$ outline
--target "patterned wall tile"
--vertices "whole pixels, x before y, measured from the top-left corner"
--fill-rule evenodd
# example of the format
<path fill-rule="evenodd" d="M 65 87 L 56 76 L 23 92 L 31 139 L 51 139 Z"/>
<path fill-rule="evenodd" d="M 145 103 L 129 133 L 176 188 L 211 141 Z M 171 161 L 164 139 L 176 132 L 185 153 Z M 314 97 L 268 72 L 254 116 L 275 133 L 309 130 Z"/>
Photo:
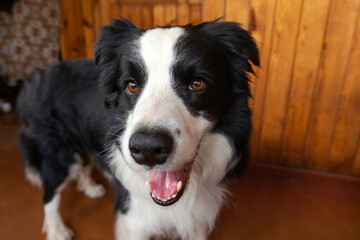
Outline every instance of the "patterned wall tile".
<path fill-rule="evenodd" d="M 59 28 L 61 13 L 59 0 L 20 0 L 14 4 L 12 15 L 4 13 L 0 13 L 0 25 L 2 26 L 0 30 L 0 74 L 9 76 L 11 80 L 19 79 L 23 79 L 33 72 L 41 68 L 46 67 L 58 61 L 59 57 Z"/>

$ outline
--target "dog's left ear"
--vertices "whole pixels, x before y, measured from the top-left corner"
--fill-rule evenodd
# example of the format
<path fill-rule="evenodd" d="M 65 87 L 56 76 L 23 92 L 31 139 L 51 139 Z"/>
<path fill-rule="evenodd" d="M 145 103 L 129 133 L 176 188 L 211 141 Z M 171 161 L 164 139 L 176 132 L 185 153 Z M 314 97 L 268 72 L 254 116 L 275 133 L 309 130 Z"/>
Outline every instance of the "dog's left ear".
<path fill-rule="evenodd" d="M 102 67 L 107 64 L 112 62 L 116 57 L 118 53 L 119 48 L 127 42 L 128 42 L 132 35 L 134 35 L 130 33 L 140 30 L 129 21 L 125 19 L 115 20 L 109 25 L 103 27 L 100 35 L 97 40 L 95 44 L 94 55 L 95 61 L 98 66 Z"/>
<path fill-rule="evenodd" d="M 249 78 L 245 72 L 254 73 L 250 62 L 256 66 L 260 66 L 259 53 L 257 46 L 254 40 L 251 36 L 249 32 L 241 28 L 237 23 L 231 22 L 219 22 L 216 19 L 215 21 L 203 23 L 198 26 L 200 31 L 202 31 L 208 37 L 210 41 L 216 42 L 221 48 L 225 49 L 227 55 L 230 63 L 232 67 L 234 83 L 235 87 L 237 87 L 241 89 L 248 88 L 248 82 Z"/>
<path fill-rule="evenodd" d="M 95 44 L 94 55 L 96 64 L 100 70 L 100 75 L 99 80 L 102 86 L 103 86 L 105 102 L 106 107 L 117 106 L 120 92 L 118 84 L 119 68 L 119 63 L 122 56 L 123 52 L 128 46 L 127 44 L 133 40 L 139 34 L 141 30 L 139 29 L 129 21 L 125 19 L 119 20 L 114 20 L 110 25 L 103 27 L 100 35 Z"/>

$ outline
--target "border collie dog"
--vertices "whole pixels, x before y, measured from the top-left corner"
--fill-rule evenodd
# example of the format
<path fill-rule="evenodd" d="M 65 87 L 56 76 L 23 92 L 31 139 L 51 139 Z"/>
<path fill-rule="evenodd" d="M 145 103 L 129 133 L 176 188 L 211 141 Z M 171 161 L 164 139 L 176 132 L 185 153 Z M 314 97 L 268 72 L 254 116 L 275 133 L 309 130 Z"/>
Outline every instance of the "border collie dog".
<path fill-rule="evenodd" d="M 95 47 L 95 62 L 90 60 L 67 60 L 33 74 L 26 81 L 18 100 L 18 109 L 23 121 L 20 138 L 26 174 L 29 180 L 42 186 L 44 190 L 44 221 L 43 230 L 50 240 L 72 239 L 73 233 L 63 222 L 58 210 L 61 190 L 69 178 L 78 179 L 78 188 L 90 197 L 100 197 L 105 193 L 105 189 L 91 180 L 89 163 L 92 158 L 111 180 L 115 193 L 116 239 L 147 239 L 160 236 L 185 239 L 207 239 L 212 230 L 226 191 L 226 183 L 241 173 L 247 165 L 248 141 L 251 130 L 251 113 L 247 102 L 250 95 L 248 73 L 253 73 L 252 65 L 259 65 L 258 49 L 249 33 L 235 23 L 214 21 L 196 25 L 157 28 L 144 30 L 136 27 L 127 20 L 115 20 L 111 25 L 104 27 Z"/>

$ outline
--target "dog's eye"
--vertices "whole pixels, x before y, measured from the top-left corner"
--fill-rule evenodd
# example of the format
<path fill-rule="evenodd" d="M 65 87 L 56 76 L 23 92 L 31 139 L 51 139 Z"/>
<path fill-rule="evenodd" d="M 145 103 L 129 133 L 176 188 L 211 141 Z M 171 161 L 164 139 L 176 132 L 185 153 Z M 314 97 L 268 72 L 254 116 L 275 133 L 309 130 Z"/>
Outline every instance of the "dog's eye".
<path fill-rule="evenodd" d="M 135 93 L 139 91 L 139 87 L 137 83 L 133 80 L 131 80 L 127 85 L 127 91 L 130 93 Z"/>
<path fill-rule="evenodd" d="M 189 89 L 193 91 L 200 91 L 204 89 L 205 89 L 206 85 L 204 81 L 205 80 L 199 79 L 194 80 L 189 86 Z"/>

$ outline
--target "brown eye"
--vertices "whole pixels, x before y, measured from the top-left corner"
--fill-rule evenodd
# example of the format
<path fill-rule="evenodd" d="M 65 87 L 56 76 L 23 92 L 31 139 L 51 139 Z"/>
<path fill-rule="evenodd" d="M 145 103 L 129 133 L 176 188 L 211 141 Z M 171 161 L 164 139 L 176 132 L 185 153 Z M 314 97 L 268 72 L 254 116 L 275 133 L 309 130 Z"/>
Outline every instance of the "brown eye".
<path fill-rule="evenodd" d="M 205 81 L 201 79 L 197 79 L 195 80 L 190 84 L 189 89 L 195 91 L 199 91 L 203 90 L 206 86 L 205 82 L 203 82 Z"/>
<path fill-rule="evenodd" d="M 130 81 L 127 86 L 127 89 L 129 93 L 134 93 L 138 92 L 139 88 L 138 84 L 134 81 Z"/>

